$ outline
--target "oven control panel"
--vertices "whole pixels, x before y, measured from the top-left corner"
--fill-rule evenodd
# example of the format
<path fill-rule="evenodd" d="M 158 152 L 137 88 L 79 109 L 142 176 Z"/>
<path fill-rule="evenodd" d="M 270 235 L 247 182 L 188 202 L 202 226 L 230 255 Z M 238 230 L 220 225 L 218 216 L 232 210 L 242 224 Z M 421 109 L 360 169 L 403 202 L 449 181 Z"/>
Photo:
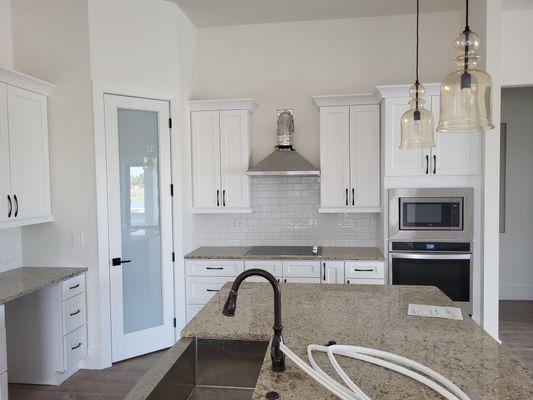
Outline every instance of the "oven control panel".
<path fill-rule="evenodd" d="M 471 242 L 461 242 L 417 241 L 411 242 L 405 241 L 396 241 L 391 243 L 391 251 L 411 251 L 434 252 L 460 252 L 471 253 Z"/>

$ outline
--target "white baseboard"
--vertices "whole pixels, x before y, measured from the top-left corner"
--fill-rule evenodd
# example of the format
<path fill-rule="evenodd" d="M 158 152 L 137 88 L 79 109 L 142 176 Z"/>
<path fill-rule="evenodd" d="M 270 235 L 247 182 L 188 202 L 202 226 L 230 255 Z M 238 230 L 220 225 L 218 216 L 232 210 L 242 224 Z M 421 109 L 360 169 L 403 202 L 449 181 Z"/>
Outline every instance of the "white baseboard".
<path fill-rule="evenodd" d="M 89 347 L 87 357 L 80 362 L 80 369 L 86 369 L 101 370 L 106 368 L 111 367 L 111 364 L 106 363 L 102 365 L 101 353 L 101 349 L 96 347 Z"/>
<path fill-rule="evenodd" d="M 533 300 L 533 284 L 500 284 L 500 300 Z"/>

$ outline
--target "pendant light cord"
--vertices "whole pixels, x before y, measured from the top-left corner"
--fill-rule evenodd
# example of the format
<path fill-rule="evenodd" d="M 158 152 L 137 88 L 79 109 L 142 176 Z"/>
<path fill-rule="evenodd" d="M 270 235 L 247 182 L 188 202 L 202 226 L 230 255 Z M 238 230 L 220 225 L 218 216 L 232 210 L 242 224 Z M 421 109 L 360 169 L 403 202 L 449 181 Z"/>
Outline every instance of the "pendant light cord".
<path fill-rule="evenodd" d="M 465 37 L 465 49 L 464 66 L 465 74 L 468 69 L 469 65 L 469 43 L 468 45 L 470 31 L 469 22 L 469 0 L 466 0 L 465 27 L 464 33 Z M 468 86 L 470 85 L 465 85 Z"/>
<path fill-rule="evenodd" d="M 469 0 L 466 0 L 466 16 L 465 27 L 465 31 L 470 31 L 469 22 Z"/>
<path fill-rule="evenodd" d="M 416 108 L 418 111 L 418 103 L 419 95 L 418 91 L 419 83 L 419 15 L 420 9 L 419 0 L 417 0 L 417 9 L 416 30 L 416 79 L 415 83 L 416 91 Z"/>

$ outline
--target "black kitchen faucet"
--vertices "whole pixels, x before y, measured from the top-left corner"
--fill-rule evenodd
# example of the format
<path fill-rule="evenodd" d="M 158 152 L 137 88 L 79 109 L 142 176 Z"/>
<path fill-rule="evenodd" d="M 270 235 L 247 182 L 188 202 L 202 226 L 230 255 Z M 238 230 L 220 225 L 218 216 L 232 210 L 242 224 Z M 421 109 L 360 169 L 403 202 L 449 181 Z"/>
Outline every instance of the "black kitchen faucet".
<path fill-rule="evenodd" d="M 280 344 L 283 343 L 282 332 L 283 328 L 281 322 L 281 293 L 278 281 L 272 274 L 260 269 L 250 269 L 237 276 L 232 286 L 222 312 L 223 315 L 231 317 L 235 315 L 237 296 L 240 285 L 245 279 L 251 276 L 259 276 L 268 280 L 274 291 L 274 327 L 273 325 L 274 335 L 271 350 L 272 370 L 276 372 L 283 372 L 285 369 L 285 356 L 280 348 Z"/>

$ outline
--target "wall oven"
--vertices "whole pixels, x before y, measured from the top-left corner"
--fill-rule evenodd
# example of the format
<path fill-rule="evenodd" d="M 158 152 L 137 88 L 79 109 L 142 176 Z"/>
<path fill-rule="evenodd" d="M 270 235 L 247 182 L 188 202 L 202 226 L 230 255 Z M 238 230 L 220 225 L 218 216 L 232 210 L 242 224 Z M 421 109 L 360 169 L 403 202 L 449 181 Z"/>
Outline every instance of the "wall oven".
<path fill-rule="evenodd" d="M 389 280 L 394 285 L 413 285 L 436 286 L 469 314 L 472 314 L 472 255 L 471 242 L 447 242 L 417 241 L 413 242 L 405 241 L 391 241 L 389 252 Z"/>

